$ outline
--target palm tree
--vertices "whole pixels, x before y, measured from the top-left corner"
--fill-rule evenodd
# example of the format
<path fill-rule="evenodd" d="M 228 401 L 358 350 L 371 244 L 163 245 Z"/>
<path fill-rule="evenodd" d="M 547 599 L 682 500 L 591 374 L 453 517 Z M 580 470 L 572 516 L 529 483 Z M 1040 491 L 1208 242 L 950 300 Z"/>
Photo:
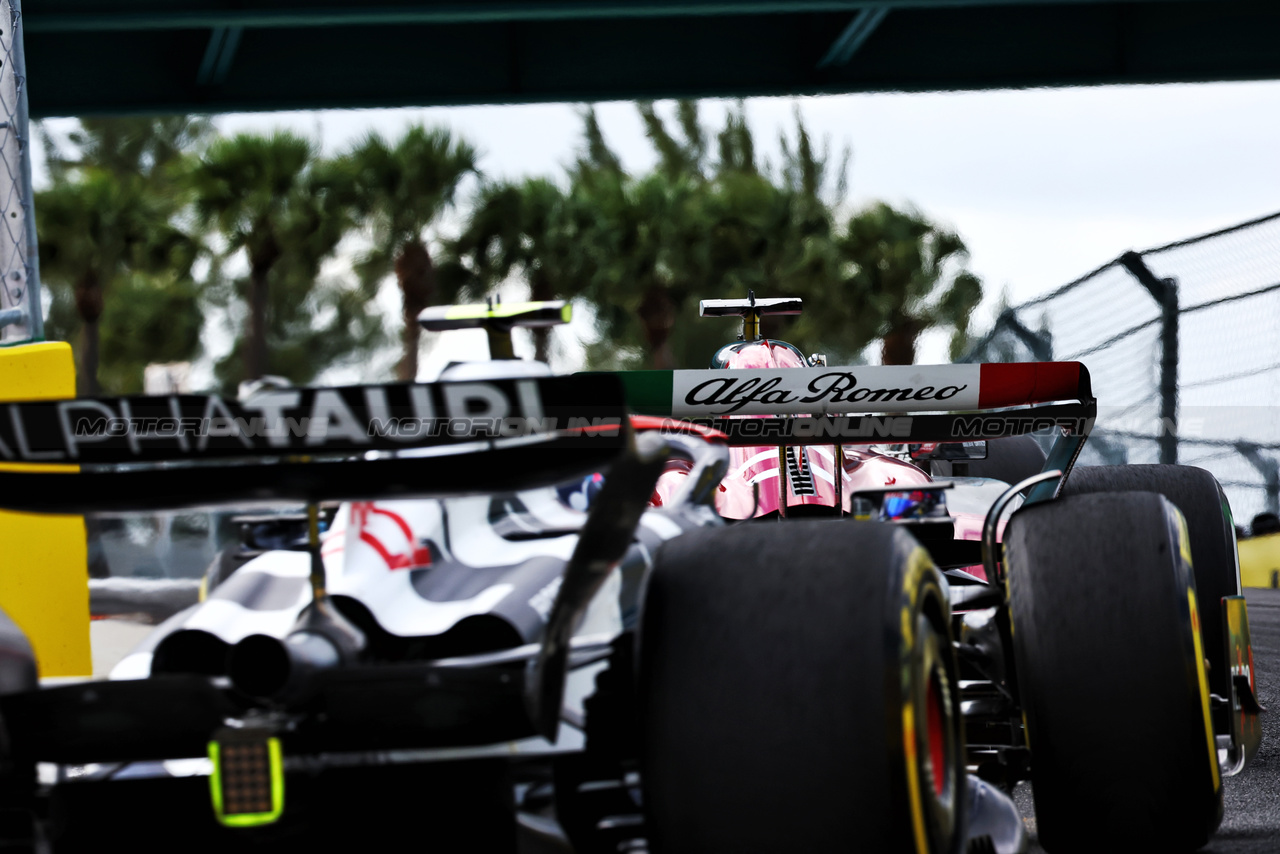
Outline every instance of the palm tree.
<path fill-rule="evenodd" d="M 172 200 L 151 191 L 140 177 L 121 176 L 100 168 L 79 168 L 36 196 L 36 206 L 42 274 L 55 288 L 50 332 L 68 334 L 79 320 L 79 375 L 81 393 L 91 395 L 100 392 L 101 323 L 107 294 L 127 285 L 129 290 L 115 295 L 124 300 L 143 295 L 116 313 L 119 321 L 108 337 L 108 355 L 115 355 L 117 338 L 136 335 L 141 327 L 151 327 L 158 318 L 144 316 L 148 307 L 175 313 L 166 319 L 168 335 L 141 348 L 129 365 L 115 366 L 112 392 L 136 391 L 141 383 L 141 367 L 148 361 L 189 357 L 198 346 L 196 295 L 190 275 L 199 244 L 175 225 Z M 173 287 L 148 287 L 147 277 L 156 277 L 151 284 L 165 280 Z M 67 303 L 74 305 L 75 317 L 67 317 Z"/>
<path fill-rule="evenodd" d="M 55 181 L 59 180 L 69 171 L 81 167 L 100 168 L 120 176 L 140 176 L 152 184 L 163 185 L 163 193 L 177 194 L 182 190 L 173 169 L 193 152 L 199 151 L 215 132 L 209 118 L 181 115 L 149 117 L 88 117 L 79 120 L 79 127 L 68 134 L 69 147 L 60 144 L 47 132 L 43 136 L 49 171 Z"/>
<path fill-rule="evenodd" d="M 452 203 L 463 177 L 476 172 L 477 151 L 465 141 L 455 138 L 447 128 L 428 129 L 416 124 L 393 144 L 374 132 L 342 159 L 350 182 L 347 190 L 355 212 L 372 229 L 374 246 L 357 264 L 357 271 L 366 281 L 375 283 L 394 271 L 402 296 L 402 355 L 396 370 L 397 379 L 411 382 L 417 375 L 420 330 L 417 319 L 420 312 L 436 300 L 437 285 L 435 268 L 424 233 Z"/>
<path fill-rule="evenodd" d="M 566 209 L 572 212 L 577 224 L 573 238 L 578 253 L 587 260 L 578 266 L 577 292 L 593 306 L 601 341 L 588 349 L 588 362 L 599 366 L 673 368 L 684 351 L 680 345 L 705 330 L 677 321 L 695 295 L 713 296 L 723 285 L 709 268 L 709 235 L 714 225 L 707 220 L 708 145 L 693 102 L 680 102 L 677 108 L 679 133 L 672 133 L 648 101 L 636 105 L 659 162 L 650 173 L 636 177 L 627 174 L 605 141 L 593 110 L 584 112 L 583 147 L 570 179 Z"/>
<path fill-rule="evenodd" d="M 659 169 L 641 178 L 601 182 L 589 189 L 579 188 L 575 195 L 588 200 L 597 213 L 585 243 L 600 263 L 584 294 L 595 304 L 607 340 L 635 341 L 636 336 L 629 331 L 637 325 L 646 365 L 660 370 L 677 367 L 677 343 L 686 329 L 676 320 L 696 296 L 716 296 L 721 283 L 709 272 L 706 237 L 713 225 L 706 221 L 702 181 L 685 176 L 673 178 Z"/>
<path fill-rule="evenodd" d="M 199 146 L 212 130 L 208 120 L 179 116 L 83 119 L 64 142 L 42 133 L 53 187 L 37 195 L 37 216 L 42 264 L 53 302 L 47 321 L 47 334 L 76 340 L 81 389 L 92 394 L 102 388 L 119 393 L 141 390 L 142 368 L 152 362 L 190 359 L 199 350 L 200 288 L 190 275 L 200 244 L 183 225 L 182 214 L 187 198 L 174 173 L 190 150 Z"/>
<path fill-rule="evenodd" d="M 704 362 L 732 330 L 697 320 L 694 308 L 699 298 L 743 297 L 752 289 L 761 297 L 813 292 L 830 280 L 831 203 L 824 198 L 831 177 L 837 177 L 837 194 L 842 192 L 843 174 L 830 168 L 826 153 L 815 153 L 797 113 L 797 144 L 786 153 L 781 175 L 757 158 L 754 140 L 741 104 L 730 110 L 723 128 L 715 135 L 716 156 L 709 155 L 708 133 L 701 124 L 695 102 L 676 103 L 677 130 L 672 132 L 647 102 L 637 106 L 658 160 L 655 170 L 635 179 L 608 167 L 615 159 L 597 156 L 602 165 L 593 172 L 580 163 L 573 192 L 590 200 L 599 212 L 588 245 L 603 260 L 587 294 L 605 319 L 605 338 L 628 341 L 636 337 L 626 330 L 637 323 L 647 364 L 660 368 Z M 588 150 L 599 150 L 588 116 Z"/>
<path fill-rule="evenodd" d="M 697 167 L 698 154 L 683 152 L 684 143 L 670 138 L 649 105 L 640 105 L 656 148 L 667 162 L 640 180 L 628 176 L 604 138 L 592 109 L 584 111 L 583 146 L 565 189 L 551 180 L 537 179 L 483 185 L 473 204 L 468 222 L 457 240 L 450 242 L 444 280 L 473 294 L 488 291 L 514 273 L 527 281 L 533 300 L 582 297 L 593 307 L 602 341 L 588 349 L 588 362 L 596 366 L 623 367 L 641 360 L 656 367 L 672 367 L 675 358 L 669 344 L 677 308 L 693 290 L 692 264 L 679 256 L 691 246 L 696 230 L 685 221 L 694 213 L 693 194 L 702 177 L 686 174 Z M 546 360 L 550 350 L 549 330 L 539 330 L 534 334 L 536 358 Z"/>
<path fill-rule="evenodd" d="M 583 227 L 572 206 L 574 201 L 553 181 L 536 177 L 519 182 L 500 182 L 482 186 L 473 203 L 466 227 L 456 240 L 450 241 L 442 278 L 447 291 L 477 296 L 489 291 L 516 272 L 522 275 L 528 283 L 531 299 L 538 301 L 577 296 L 585 289 L 590 276 L 581 240 Z M 550 328 L 534 329 L 535 359 L 546 362 L 550 355 Z"/>
<path fill-rule="evenodd" d="M 234 354 L 243 362 L 238 372 L 229 361 L 219 367 L 224 380 L 261 378 L 271 369 L 271 355 L 272 331 L 282 332 L 286 314 L 304 313 L 309 319 L 319 306 L 308 306 L 323 261 L 331 255 L 352 224 L 349 211 L 333 190 L 338 181 L 329 165 L 319 161 L 313 141 L 283 130 L 269 135 L 242 134 L 214 142 L 189 171 L 188 179 L 195 196 L 195 208 L 203 224 L 215 227 L 226 242 L 227 255 L 244 251 L 250 272 L 237 288 L 248 304 L 247 320 Z"/>
<path fill-rule="evenodd" d="M 825 153 L 816 153 L 797 117 L 798 141 L 788 150 L 780 177 L 759 162 L 742 105 L 731 111 L 723 129 L 713 137 L 701 123 L 696 102 L 680 101 L 672 129 L 646 101 L 636 106 L 658 160 L 654 169 L 640 176 L 628 175 L 606 141 L 592 109 L 584 111 L 582 144 L 565 186 L 543 179 L 483 185 L 460 237 L 451 243 L 441 271 L 444 288 L 483 293 L 515 273 L 524 277 L 534 298 L 581 298 L 593 308 L 600 340 L 587 347 L 587 362 L 595 367 L 670 367 L 704 362 L 731 330 L 724 325 L 696 320 L 696 299 L 744 295 L 753 289 L 762 296 L 791 294 L 815 281 L 829 282 L 831 214 L 823 196 L 833 174 Z M 545 332 L 534 337 L 538 357 L 546 358 L 549 342 Z"/>
<path fill-rule="evenodd" d="M 968 252 L 960 236 L 931 222 L 918 212 L 898 210 L 882 202 L 852 216 L 837 241 L 840 260 L 847 271 L 838 291 L 840 299 L 849 302 L 844 309 L 834 305 L 826 315 L 826 325 L 841 324 L 856 342 L 868 343 L 875 338 L 882 339 L 882 364 L 914 364 L 918 335 L 926 329 L 942 326 L 953 329 L 951 348 L 953 359 L 964 349 L 970 315 L 982 298 L 981 281 L 962 266 Z"/>

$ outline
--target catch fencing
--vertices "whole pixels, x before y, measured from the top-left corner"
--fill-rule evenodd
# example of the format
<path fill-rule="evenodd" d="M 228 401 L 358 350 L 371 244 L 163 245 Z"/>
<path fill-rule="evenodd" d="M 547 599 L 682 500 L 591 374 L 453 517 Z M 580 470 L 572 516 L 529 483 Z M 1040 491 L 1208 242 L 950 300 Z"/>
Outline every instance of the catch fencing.
<path fill-rule="evenodd" d="M 1257 512 L 1280 512 L 1280 212 L 1221 230 L 1140 252 L 1129 252 L 1042 297 L 1002 310 L 992 329 L 966 354 L 966 361 L 1079 360 L 1088 366 L 1099 403 L 1099 420 L 1079 464 L 1175 462 L 1207 468 L 1223 483 L 1238 524 L 1246 525 Z"/>
<path fill-rule="evenodd" d="M 0 0 L 0 220 L 4 221 L 0 229 L 0 346 L 44 338 L 34 219 L 31 164 L 30 156 L 32 143 L 28 115 L 27 83 L 22 35 L 22 18 L 19 0 Z"/>

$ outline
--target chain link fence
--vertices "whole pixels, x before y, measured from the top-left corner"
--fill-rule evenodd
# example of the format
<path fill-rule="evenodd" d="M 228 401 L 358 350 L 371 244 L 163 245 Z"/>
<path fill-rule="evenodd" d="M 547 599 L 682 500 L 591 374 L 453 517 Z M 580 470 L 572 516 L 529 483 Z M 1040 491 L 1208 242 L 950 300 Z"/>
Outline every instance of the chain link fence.
<path fill-rule="evenodd" d="M 1099 403 L 1099 420 L 1079 464 L 1174 462 L 1206 467 L 1223 483 L 1238 522 L 1245 523 L 1258 512 L 1280 512 L 1280 212 L 1222 230 L 1140 252 L 1130 252 L 1041 297 L 1001 311 L 992 329 L 966 354 L 965 361 L 1079 360 L 1088 366 Z"/>
<path fill-rule="evenodd" d="M 0 232 L 0 346 L 44 338 L 38 276 L 38 258 L 35 236 L 30 152 L 32 140 L 29 131 L 26 78 L 21 26 L 22 20 L 19 0 L 0 0 L 0 219 L 4 220 Z"/>

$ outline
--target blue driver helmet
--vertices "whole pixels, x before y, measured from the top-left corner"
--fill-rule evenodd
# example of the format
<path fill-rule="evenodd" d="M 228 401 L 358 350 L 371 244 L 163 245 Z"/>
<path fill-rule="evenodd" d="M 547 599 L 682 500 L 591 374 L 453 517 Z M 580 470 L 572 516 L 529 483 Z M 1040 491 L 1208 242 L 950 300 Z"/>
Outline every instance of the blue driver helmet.
<path fill-rule="evenodd" d="M 881 506 L 880 519 L 884 521 L 929 517 L 945 513 L 940 491 L 924 490 L 911 490 L 900 492 L 893 492 L 885 495 Z"/>

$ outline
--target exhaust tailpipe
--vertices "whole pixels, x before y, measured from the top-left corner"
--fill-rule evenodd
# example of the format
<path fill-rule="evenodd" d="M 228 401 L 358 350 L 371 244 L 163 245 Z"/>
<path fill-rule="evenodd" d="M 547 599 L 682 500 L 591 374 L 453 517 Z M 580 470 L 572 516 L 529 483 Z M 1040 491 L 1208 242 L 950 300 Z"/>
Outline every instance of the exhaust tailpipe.
<path fill-rule="evenodd" d="M 316 675 L 325 670 L 354 662 L 366 646 L 364 635 L 337 612 L 327 600 L 321 599 L 309 606 L 292 632 L 283 639 L 261 634 L 246 636 L 230 649 L 227 661 L 227 675 L 235 688 L 255 698 L 277 701 L 288 701 L 305 694 Z"/>
<path fill-rule="evenodd" d="M 325 637 L 309 632 L 296 632 L 282 640 L 266 635 L 249 635 L 230 649 L 228 661 L 228 675 L 234 687 L 252 697 L 264 699 L 284 699 L 299 692 L 315 673 L 339 665 L 341 658 L 337 648 Z"/>

